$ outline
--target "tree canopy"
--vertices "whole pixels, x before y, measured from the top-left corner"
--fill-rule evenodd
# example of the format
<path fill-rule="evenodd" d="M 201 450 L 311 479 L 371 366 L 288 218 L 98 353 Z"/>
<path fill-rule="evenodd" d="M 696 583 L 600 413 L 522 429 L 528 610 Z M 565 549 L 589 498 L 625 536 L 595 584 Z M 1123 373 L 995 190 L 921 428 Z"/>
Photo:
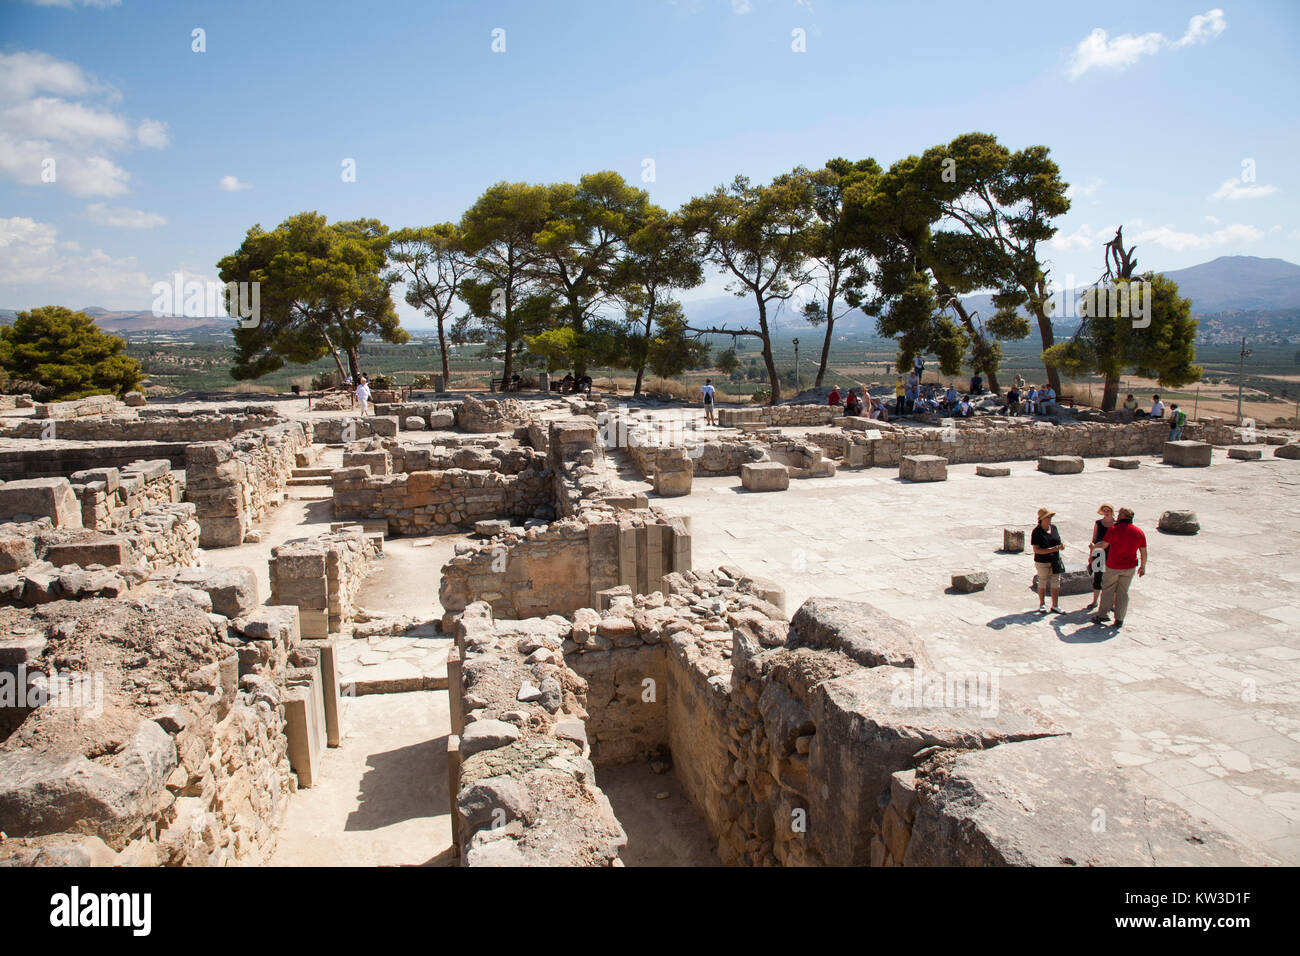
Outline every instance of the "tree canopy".
<path fill-rule="evenodd" d="M 18 313 L 13 324 L 0 329 L 0 366 L 14 383 L 48 394 L 42 396 L 52 399 L 70 399 L 108 393 L 121 397 L 140 385 L 142 368 L 135 360 L 123 354 L 124 340 L 101 330 L 88 315 L 60 306 L 46 306 Z"/>
<path fill-rule="evenodd" d="M 360 345 L 367 334 L 397 345 L 409 341 L 409 334 L 401 326 L 391 298 L 392 275 L 386 271 L 387 228 L 375 219 L 328 224 L 325 217 L 310 211 L 291 216 L 270 233 L 253 225 L 238 250 L 218 262 L 221 282 L 260 282 L 260 316 L 254 325 L 238 325 L 233 331 L 235 341 L 233 377 L 240 380 L 257 378 L 281 368 L 287 363 L 306 364 L 332 355 L 342 377 L 350 373 L 354 380 L 360 375 Z"/>

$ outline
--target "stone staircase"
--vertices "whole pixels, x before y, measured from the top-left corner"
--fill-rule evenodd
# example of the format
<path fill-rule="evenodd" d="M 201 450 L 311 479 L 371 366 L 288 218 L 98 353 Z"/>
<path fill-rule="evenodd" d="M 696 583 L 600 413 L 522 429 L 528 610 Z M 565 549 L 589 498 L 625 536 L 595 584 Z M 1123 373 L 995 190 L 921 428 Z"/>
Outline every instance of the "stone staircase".
<path fill-rule="evenodd" d="M 287 490 L 298 489 L 298 493 L 291 494 L 291 497 L 302 499 L 321 500 L 332 497 L 331 474 L 334 469 L 330 467 L 311 466 L 305 467 L 294 467 L 292 474 L 286 483 Z"/>

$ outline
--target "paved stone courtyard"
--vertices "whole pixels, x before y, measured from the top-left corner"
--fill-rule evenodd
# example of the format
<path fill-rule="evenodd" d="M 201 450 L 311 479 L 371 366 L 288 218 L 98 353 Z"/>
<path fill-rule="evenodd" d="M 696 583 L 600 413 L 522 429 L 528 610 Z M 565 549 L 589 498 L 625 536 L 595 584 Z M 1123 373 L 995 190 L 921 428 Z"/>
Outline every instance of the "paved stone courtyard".
<path fill-rule="evenodd" d="M 790 612 L 812 594 L 864 600 L 908 621 L 928 645 L 939 669 L 990 673 L 1010 695 L 1032 702 L 1072 731 L 1081 747 L 1099 759 L 1124 769 L 1143 793 L 1163 796 L 1285 863 L 1300 862 L 1300 474 L 1291 460 L 1231 461 L 1218 449 L 1212 468 L 1179 469 L 1145 456 L 1138 471 L 1119 471 L 1091 458 L 1080 475 L 1044 475 L 1031 462 L 1010 462 L 1010 478 L 978 478 L 974 465 L 953 465 L 946 483 L 906 484 L 886 469 L 842 470 L 835 478 L 795 480 L 786 493 L 745 493 L 735 477 L 696 478 L 693 494 L 662 503 L 691 518 L 695 567 L 735 563 L 782 584 Z M 1150 569 L 1134 583 L 1132 608 L 1122 631 L 1094 626 L 1083 609 L 1090 596 L 1061 597 L 1065 615 L 1037 615 L 1030 554 L 1000 554 L 1003 527 L 1031 529 L 1040 505 L 1055 509 L 1070 567 L 1082 566 L 1097 506 L 1103 501 L 1132 508 L 1149 541 Z M 1203 530 L 1193 538 L 1163 534 L 1154 527 L 1161 511 L 1177 507 L 1196 511 Z M 986 590 L 973 594 L 948 593 L 951 573 L 964 568 L 985 568 L 991 577 Z"/>

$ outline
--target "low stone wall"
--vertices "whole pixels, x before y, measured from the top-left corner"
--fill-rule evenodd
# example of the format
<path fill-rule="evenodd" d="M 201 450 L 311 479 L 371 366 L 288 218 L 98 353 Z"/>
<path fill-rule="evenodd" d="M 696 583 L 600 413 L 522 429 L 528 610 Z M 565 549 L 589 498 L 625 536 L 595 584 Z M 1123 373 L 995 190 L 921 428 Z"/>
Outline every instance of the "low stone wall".
<path fill-rule="evenodd" d="M 291 541 L 272 549 L 269 567 L 272 605 L 291 605 L 298 608 L 303 636 L 310 639 L 325 638 L 339 631 L 354 616 L 356 596 L 374 561 L 382 556 L 383 535 L 367 533 L 359 529 L 345 529 L 309 539 Z"/>
<path fill-rule="evenodd" d="M 639 594 L 659 590 L 663 575 L 691 568 L 691 539 L 681 519 L 653 509 L 626 511 L 598 511 L 579 518 L 563 519 L 519 533 L 506 533 L 483 545 L 467 547 L 442 568 L 440 600 L 448 615 L 460 611 L 479 600 L 488 603 L 498 618 L 523 618 L 567 613 L 596 604 L 599 591 L 626 584 Z"/>
<path fill-rule="evenodd" d="M 460 431 L 472 433 L 497 433 L 505 431 L 513 431 L 516 427 L 526 424 L 530 418 L 526 404 L 514 399 L 505 399 L 480 401 L 472 396 L 468 396 L 454 408 L 456 426 Z"/>
<path fill-rule="evenodd" d="M 266 427 L 286 420 L 270 409 L 238 408 L 222 412 L 212 411 L 182 413 L 161 409 L 129 409 L 124 407 L 108 417 L 60 418 L 53 421 L 37 419 L 20 420 L 0 431 L 2 437 L 115 443 L 132 441 L 173 442 L 219 441 L 227 440 L 245 432 Z"/>
<path fill-rule="evenodd" d="M 73 490 L 81 504 L 83 527 L 102 530 L 116 528 L 154 507 L 181 502 L 184 492 L 184 486 L 171 469 L 171 464 L 168 460 L 133 461 L 120 469 L 108 468 L 74 472 L 69 478 Z"/>
<path fill-rule="evenodd" d="M 146 441 L 102 444 L 56 440 L 34 440 L 21 443 L 20 447 L 0 450 L 0 479 L 7 480 L 42 477 L 62 477 L 81 471 L 109 468 L 121 469 L 137 461 L 146 460 L 167 460 L 176 468 L 184 468 L 187 441 L 167 442 L 152 442 Z"/>
<path fill-rule="evenodd" d="M 618 855 L 628 841 L 594 775 L 584 722 L 588 689 L 585 682 L 565 665 L 556 621 L 493 622 L 489 607 L 480 603 L 468 607 L 457 622 L 455 632 L 461 679 L 452 689 L 452 740 L 449 749 L 449 774 L 456 842 L 464 866 L 619 866 Z"/>
<path fill-rule="evenodd" d="M 719 408 L 717 412 L 719 426 L 744 428 L 755 427 L 793 427 L 822 425 L 843 417 L 843 408 L 824 405 L 801 404 L 797 405 L 777 405 L 742 408 Z"/>
<path fill-rule="evenodd" d="M 286 422 L 244 433 L 228 442 L 203 442 L 189 445 L 186 450 L 186 499 L 196 504 L 202 532 L 202 547 L 239 546 L 253 525 L 274 505 L 279 504 L 300 454 L 307 454 L 312 438 L 311 423 Z"/>
<path fill-rule="evenodd" d="M 0 845 L 0 863 L 23 865 L 256 865 L 269 858 L 289 794 L 294 788 L 284 710 L 295 681 L 303 679 L 293 663 L 299 639 L 295 609 L 263 608 L 241 620 L 228 622 L 177 596 L 158 596 L 148 604 L 110 600 L 66 601 L 33 610 L 0 609 L 0 630 L 21 639 L 22 651 L 7 637 L 10 676 L 17 680 L 39 706 L 0 710 L 0 827 L 10 838 Z"/>
<path fill-rule="evenodd" d="M 126 405 L 112 394 L 102 394 L 74 400 L 34 404 L 34 417 L 40 419 L 71 420 L 80 418 L 106 415 L 125 410 Z"/>
<path fill-rule="evenodd" d="M 512 475 L 496 471 L 468 471 L 457 468 L 440 471 L 419 471 L 389 475 L 372 475 L 367 465 L 336 470 L 332 477 L 334 517 L 338 520 L 386 520 L 391 534 L 427 534 L 441 529 L 470 528 L 479 520 L 504 517 L 531 518 L 540 510 L 550 508 L 551 482 L 539 459 L 533 459 L 528 469 Z"/>

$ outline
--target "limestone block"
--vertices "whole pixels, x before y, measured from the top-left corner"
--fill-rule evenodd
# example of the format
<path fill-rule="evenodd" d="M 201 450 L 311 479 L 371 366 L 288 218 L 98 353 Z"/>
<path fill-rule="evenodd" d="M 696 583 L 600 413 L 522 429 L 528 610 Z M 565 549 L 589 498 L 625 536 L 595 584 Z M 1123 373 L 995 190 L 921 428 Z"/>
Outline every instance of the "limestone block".
<path fill-rule="evenodd" d="M 427 425 L 424 419 L 417 415 L 411 415 L 403 417 L 402 422 L 403 429 L 409 431 L 422 431 L 426 429 Z"/>
<path fill-rule="evenodd" d="M 982 590 L 987 586 L 989 574 L 985 571 L 969 570 L 953 573 L 951 577 L 952 588 L 963 593 L 971 593 Z"/>
<path fill-rule="evenodd" d="M 908 866 L 1179 866 L 1202 867 L 1259 863 L 1253 854 L 1178 808 L 1138 792 L 1117 770 L 1091 765 L 1076 744 L 1062 736 L 940 754 L 917 769 L 919 800 L 904 863 Z M 1077 821 L 1093 819 L 1096 807 L 1106 807 L 1106 827 L 1079 826 Z"/>
<path fill-rule="evenodd" d="M 81 506 L 67 478 L 45 478 L 21 479 L 0 484 L 0 521 L 29 520 L 49 516 L 54 527 L 73 528 L 83 527 Z"/>
<path fill-rule="evenodd" d="M 905 623 L 866 603 L 815 596 L 805 601 L 792 617 L 787 647 L 807 647 L 840 651 L 864 667 L 873 668 L 883 665 L 906 668 L 925 665 L 928 661 L 922 643 Z"/>
<path fill-rule="evenodd" d="M 745 463 L 741 468 L 742 485 L 746 490 L 761 492 L 786 490 L 789 486 L 789 472 L 786 466 L 776 462 L 759 462 L 757 463 Z"/>
<path fill-rule="evenodd" d="M 1123 470 L 1130 470 L 1139 468 L 1140 462 L 1138 458 L 1132 457 L 1118 457 L 1109 459 L 1108 466 L 1111 468 Z"/>
<path fill-rule="evenodd" d="M 143 393 L 136 391 L 127 392 L 124 398 L 125 404 L 129 407 L 140 407 L 146 405 L 146 399 Z"/>
<path fill-rule="evenodd" d="M 1025 549 L 1025 531 L 1017 529 L 1004 529 L 1004 538 L 1002 550 L 1007 553 L 1022 553 Z"/>
<path fill-rule="evenodd" d="M 92 535 L 81 540 L 51 544 L 45 558 L 57 567 L 74 564 L 84 568 L 94 563 L 109 567 L 133 563 L 134 552 L 129 541 L 125 537 L 104 535 Z"/>
<path fill-rule="evenodd" d="M 363 420 L 369 423 L 373 435 L 385 437 L 395 437 L 399 429 L 399 419 L 395 416 L 368 416 Z"/>
<path fill-rule="evenodd" d="M 188 568 L 181 571 L 175 577 L 175 582 L 208 593 L 212 600 L 213 612 L 233 619 L 244 616 L 254 610 L 260 603 L 257 577 L 252 569 L 245 567 L 224 568 Z"/>
<path fill-rule="evenodd" d="M 1253 448 L 1230 448 L 1227 455 L 1231 459 L 1249 461 L 1262 459 L 1262 450 Z"/>
<path fill-rule="evenodd" d="M 1039 456 L 1037 467 L 1039 471 L 1051 474 L 1074 474 L 1081 473 L 1084 469 L 1084 458 L 1077 456 L 1059 455 Z"/>
<path fill-rule="evenodd" d="M 1059 576 L 1059 594 L 1064 595 L 1078 595 L 1092 593 L 1092 573 L 1086 568 L 1070 568 L 1067 564 L 1066 571 Z M 1036 572 L 1031 576 L 1030 589 L 1036 592 L 1038 587 Z"/>
<path fill-rule="evenodd" d="M 487 519 L 476 521 L 474 525 L 474 533 L 481 536 L 490 537 L 507 532 L 511 526 L 511 522 L 506 519 Z"/>
<path fill-rule="evenodd" d="M 311 788 L 318 781 L 327 735 L 323 696 L 318 668 L 302 672 L 307 675 L 300 683 L 287 689 L 283 700 L 285 723 L 284 729 L 291 769 L 298 775 L 299 787 Z"/>
<path fill-rule="evenodd" d="M 661 497 L 672 497 L 690 495 L 693 483 L 693 472 L 689 470 L 669 471 L 660 468 L 655 474 L 654 485 L 656 494 Z"/>
<path fill-rule="evenodd" d="M 1009 476 L 1011 472 L 1008 466 L 982 465 L 976 465 L 976 475 L 984 477 L 1005 477 Z"/>
<path fill-rule="evenodd" d="M 436 430 L 452 430 L 455 426 L 455 417 L 454 412 L 447 410 L 432 411 L 428 416 L 429 428 Z"/>
<path fill-rule="evenodd" d="M 1194 511 L 1186 510 L 1168 510 L 1161 514 L 1158 521 L 1158 530 L 1174 534 L 1185 535 L 1196 535 L 1200 529 L 1199 521 Z"/>
<path fill-rule="evenodd" d="M 1208 443 L 1185 440 L 1170 442 L 1165 442 L 1163 446 L 1163 461 L 1168 464 L 1184 467 L 1205 467 L 1211 464 L 1213 446 Z"/>
<path fill-rule="evenodd" d="M 1291 459 L 1300 459 L 1300 443 L 1291 442 L 1277 446 L 1274 451 L 1274 456 L 1278 458 Z"/>
<path fill-rule="evenodd" d="M 948 478 L 946 471 L 948 462 L 946 458 L 929 455 L 906 455 L 901 458 L 899 465 L 899 477 L 905 481 L 924 482 L 944 481 Z"/>

